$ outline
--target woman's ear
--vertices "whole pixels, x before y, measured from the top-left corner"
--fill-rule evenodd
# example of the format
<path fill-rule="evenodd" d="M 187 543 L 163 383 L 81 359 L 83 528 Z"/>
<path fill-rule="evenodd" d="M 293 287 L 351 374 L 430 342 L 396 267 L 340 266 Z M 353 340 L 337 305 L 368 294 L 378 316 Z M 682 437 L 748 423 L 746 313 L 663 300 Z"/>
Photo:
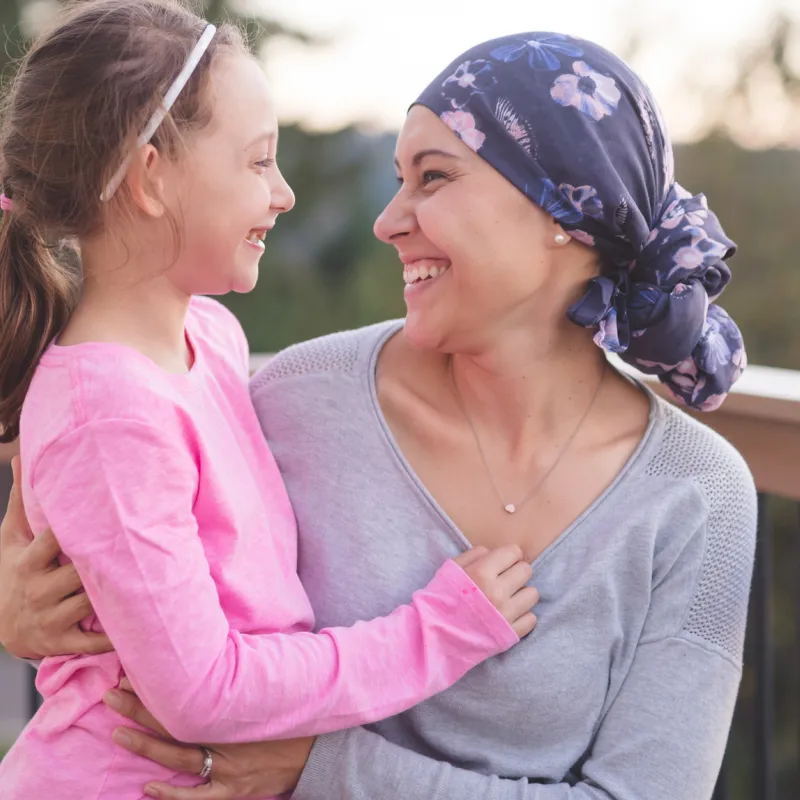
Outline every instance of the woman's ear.
<path fill-rule="evenodd" d="M 137 207 L 148 216 L 155 218 L 161 218 L 165 212 L 165 206 L 163 196 L 165 181 L 164 172 L 168 165 L 157 149 L 153 145 L 148 144 L 138 150 L 132 162 L 126 177 L 127 186 L 133 200 Z"/>

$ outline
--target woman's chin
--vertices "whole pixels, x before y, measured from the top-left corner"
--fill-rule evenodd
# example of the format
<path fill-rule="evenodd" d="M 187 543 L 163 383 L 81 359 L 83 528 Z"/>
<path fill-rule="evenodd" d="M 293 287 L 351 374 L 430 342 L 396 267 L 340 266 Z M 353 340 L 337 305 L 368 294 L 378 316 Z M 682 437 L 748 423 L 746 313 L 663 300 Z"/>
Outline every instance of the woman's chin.
<path fill-rule="evenodd" d="M 440 320 L 431 319 L 432 314 L 408 310 L 406 316 L 404 330 L 404 336 L 406 340 L 412 347 L 425 350 L 440 350 L 447 338 L 447 330 Z"/>

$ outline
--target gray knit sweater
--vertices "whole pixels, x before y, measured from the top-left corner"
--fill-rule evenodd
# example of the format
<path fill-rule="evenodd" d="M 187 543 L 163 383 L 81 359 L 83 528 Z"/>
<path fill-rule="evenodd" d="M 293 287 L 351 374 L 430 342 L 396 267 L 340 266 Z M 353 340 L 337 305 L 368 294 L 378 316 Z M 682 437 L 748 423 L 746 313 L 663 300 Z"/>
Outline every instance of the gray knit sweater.
<path fill-rule="evenodd" d="M 740 680 L 743 643 L 756 528 L 756 497 L 751 475 L 739 454 L 718 435 L 652 395 L 650 425 L 639 447 L 613 485 L 534 562 L 533 583 L 541 593 L 536 631 L 513 649 L 477 667 L 452 688 L 402 715 L 374 725 L 319 737 L 293 798 L 304 800 L 709 800 L 720 766 Z M 376 401 L 375 366 L 380 348 L 401 325 L 394 321 L 289 347 L 253 378 L 252 395 L 268 440 L 283 472 L 298 519 L 300 539 L 299 574 L 315 608 L 318 627 L 344 625 L 390 612 L 429 581 L 441 563 L 469 546 L 466 540 L 417 478 L 394 441 Z"/>

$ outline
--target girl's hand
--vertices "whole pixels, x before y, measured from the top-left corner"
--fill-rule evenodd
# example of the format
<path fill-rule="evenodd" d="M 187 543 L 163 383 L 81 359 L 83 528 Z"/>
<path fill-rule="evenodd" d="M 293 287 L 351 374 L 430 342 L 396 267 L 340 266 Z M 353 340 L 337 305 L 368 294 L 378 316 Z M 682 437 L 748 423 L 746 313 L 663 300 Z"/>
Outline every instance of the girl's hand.
<path fill-rule="evenodd" d="M 539 595 L 536 589 L 527 585 L 533 573 L 531 564 L 524 560 L 521 548 L 516 545 L 507 545 L 490 550 L 481 546 L 470 549 L 453 559 L 509 623 L 520 639 L 530 633 L 535 627 L 537 620 L 531 609 L 539 602 Z"/>
<path fill-rule="evenodd" d="M 306 764 L 314 742 L 314 737 L 295 740 L 208 746 L 213 758 L 210 783 L 190 788 L 173 787 L 162 783 L 148 784 L 145 788 L 146 795 L 167 800 L 233 800 L 237 798 L 260 798 L 280 795 L 294 789 Z M 204 765 L 204 750 L 198 745 L 186 745 L 175 741 L 146 709 L 133 692 L 130 683 L 124 678 L 119 689 L 107 693 L 105 702 L 122 715 L 153 731 L 155 735 L 149 735 L 133 729 L 119 728 L 114 733 L 114 740 L 128 750 L 176 771 L 199 775 Z"/>

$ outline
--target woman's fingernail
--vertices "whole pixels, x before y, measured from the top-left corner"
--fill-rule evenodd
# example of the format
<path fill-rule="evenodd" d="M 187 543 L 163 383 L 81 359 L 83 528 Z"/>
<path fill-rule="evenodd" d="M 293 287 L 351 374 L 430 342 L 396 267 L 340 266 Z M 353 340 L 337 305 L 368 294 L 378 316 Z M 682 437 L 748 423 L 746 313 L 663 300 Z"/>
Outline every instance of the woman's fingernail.
<path fill-rule="evenodd" d="M 112 708 L 118 710 L 122 707 L 121 697 L 118 692 L 114 690 L 110 690 L 104 695 L 103 699 L 106 704 Z"/>
<path fill-rule="evenodd" d="M 147 786 L 145 789 L 145 794 L 151 797 L 156 797 L 156 798 L 160 797 L 160 791 L 155 787 Z"/>
<path fill-rule="evenodd" d="M 118 729 L 112 733 L 112 737 L 117 744 L 124 746 L 129 747 L 133 745 L 133 740 L 127 732 Z"/>

